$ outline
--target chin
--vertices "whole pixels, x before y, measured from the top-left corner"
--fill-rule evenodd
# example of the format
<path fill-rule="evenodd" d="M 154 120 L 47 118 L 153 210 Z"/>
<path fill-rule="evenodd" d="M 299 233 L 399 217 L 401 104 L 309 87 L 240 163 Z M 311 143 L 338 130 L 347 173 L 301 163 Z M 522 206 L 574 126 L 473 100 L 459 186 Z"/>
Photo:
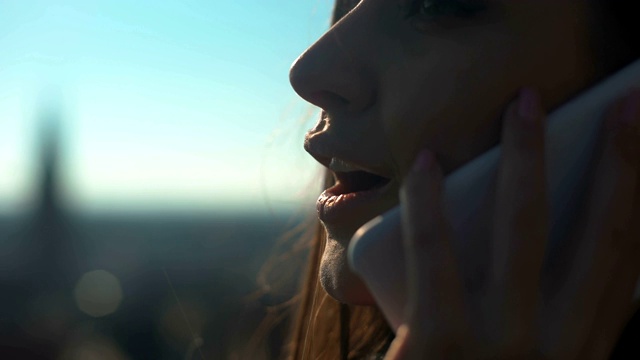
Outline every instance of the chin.
<path fill-rule="evenodd" d="M 320 282 L 325 291 L 333 298 L 342 303 L 354 305 L 359 305 L 374 306 L 376 302 L 363 281 L 348 267 L 347 252 L 348 242 L 341 242 L 329 237 L 321 260 L 319 272 Z"/>

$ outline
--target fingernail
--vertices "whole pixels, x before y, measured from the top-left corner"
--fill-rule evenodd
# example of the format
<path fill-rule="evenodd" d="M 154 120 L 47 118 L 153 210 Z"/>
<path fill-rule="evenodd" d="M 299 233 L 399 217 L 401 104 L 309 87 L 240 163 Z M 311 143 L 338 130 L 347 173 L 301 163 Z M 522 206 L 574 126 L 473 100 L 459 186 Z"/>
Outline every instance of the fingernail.
<path fill-rule="evenodd" d="M 631 91 L 631 92 L 627 97 L 623 107 L 623 110 L 621 116 L 620 121 L 624 123 L 629 124 L 633 123 L 638 115 L 638 108 L 640 104 L 640 89 L 636 88 Z"/>
<path fill-rule="evenodd" d="M 428 171 L 433 165 L 434 161 L 434 157 L 432 153 L 426 149 L 422 149 L 418 154 L 411 170 L 416 173 Z"/>
<path fill-rule="evenodd" d="M 519 96 L 518 111 L 519 116 L 525 119 L 536 120 L 539 112 L 538 109 L 540 100 L 537 94 L 533 89 L 529 88 L 523 88 L 520 92 Z"/>

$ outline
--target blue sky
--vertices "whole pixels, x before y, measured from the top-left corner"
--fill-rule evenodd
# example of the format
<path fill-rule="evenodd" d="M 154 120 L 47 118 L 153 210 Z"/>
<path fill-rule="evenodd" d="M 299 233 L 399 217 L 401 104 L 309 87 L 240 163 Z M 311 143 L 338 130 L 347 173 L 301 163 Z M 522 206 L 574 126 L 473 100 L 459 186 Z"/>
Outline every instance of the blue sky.
<path fill-rule="evenodd" d="M 36 138 L 42 104 L 59 103 L 62 116 L 64 194 L 71 207 L 83 210 L 232 209 L 297 206 L 301 202 L 309 202 L 318 195 L 317 166 L 302 149 L 302 136 L 313 120 L 314 110 L 296 96 L 288 82 L 288 69 L 294 59 L 327 29 L 331 5 L 329 0 L 284 1 L 280 0 L 221 1 L 201 0 L 126 1 L 122 0 L 16 1 L 0 0 L 0 175 L 0 210 L 27 208 L 33 199 L 36 168 Z"/>

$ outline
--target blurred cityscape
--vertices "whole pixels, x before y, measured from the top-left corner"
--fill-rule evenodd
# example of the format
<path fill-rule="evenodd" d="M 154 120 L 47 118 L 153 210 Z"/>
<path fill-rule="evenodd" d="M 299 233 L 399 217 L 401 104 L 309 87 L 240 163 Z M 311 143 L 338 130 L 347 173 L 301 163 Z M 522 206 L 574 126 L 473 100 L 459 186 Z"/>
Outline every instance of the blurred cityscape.
<path fill-rule="evenodd" d="M 0 359 L 94 359 L 98 360 L 137 359 L 225 359 L 234 357 L 254 333 L 266 311 L 265 305 L 282 301 L 292 294 L 292 286 L 266 297 L 251 298 L 257 290 L 256 277 L 282 235 L 303 219 L 284 213 L 261 214 L 250 209 L 243 213 L 136 215 L 122 213 L 84 214 L 68 210 L 60 199 L 59 164 L 59 131 L 55 113 L 49 113 L 41 120 L 45 127 L 38 142 L 40 158 L 37 206 L 27 215 L 4 215 L 0 220 Z M 263 356 L 274 358 L 279 350 L 283 329 L 277 329 L 270 338 Z"/>

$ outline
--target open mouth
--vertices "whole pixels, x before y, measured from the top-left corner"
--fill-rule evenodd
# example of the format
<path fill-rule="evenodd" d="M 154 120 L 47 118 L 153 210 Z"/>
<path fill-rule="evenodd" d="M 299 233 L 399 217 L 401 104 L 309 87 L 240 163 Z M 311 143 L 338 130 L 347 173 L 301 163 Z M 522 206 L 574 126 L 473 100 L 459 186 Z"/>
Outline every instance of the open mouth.
<path fill-rule="evenodd" d="M 324 224 L 353 223 L 354 219 L 358 219 L 362 220 L 362 217 L 369 217 L 375 215 L 376 206 L 379 206 L 381 201 L 392 194 L 394 186 L 394 180 L 362 170 L 351 170 L 349 171 L 333 171 L 336 182 L 334 186 L 326 190 L 321 194 L 316 203 L 319 218 Z"/>
<path fill-rule="evenodd" d="M 334 177 L 337 184 L 326 191 L 332 195 L 340 195 L 354 193 L 374 191 L 387 185 L 391 180 L 391 179 L 367 172 L 357 170 L 359 171 L 339 172 L 334 172 Z"/>

